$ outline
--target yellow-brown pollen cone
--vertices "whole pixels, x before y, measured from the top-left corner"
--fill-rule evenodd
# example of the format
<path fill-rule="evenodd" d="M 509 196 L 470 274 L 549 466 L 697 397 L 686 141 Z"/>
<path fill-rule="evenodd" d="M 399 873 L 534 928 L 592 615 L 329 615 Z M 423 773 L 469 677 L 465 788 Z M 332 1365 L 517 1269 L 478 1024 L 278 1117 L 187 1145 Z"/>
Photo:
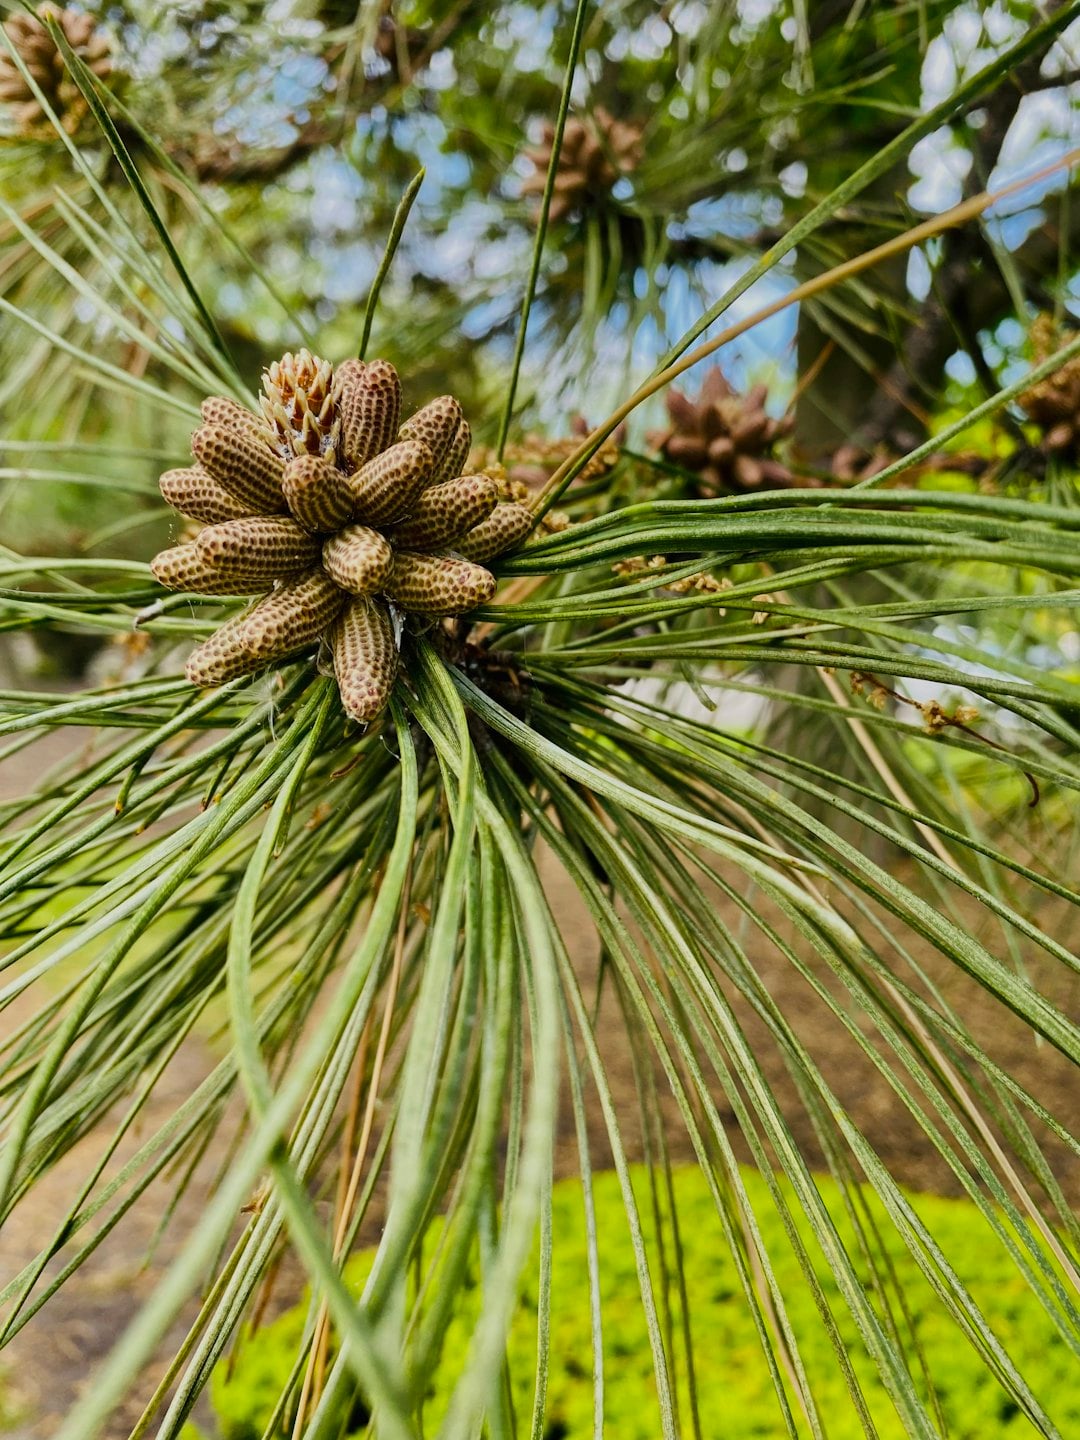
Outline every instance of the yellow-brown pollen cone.
<path fill-rule="evenodd" d="M 160 492 L 177 511 L 203 525 L 193 539 L 161 552 L 152 563 L 153 575 L 168 588 L 207 595 L 258 595 L 254 605 L 224 623 L 190 654 L 185 672 L 194 685 L 216 686 L 327 642 L 344 710 L 360 724 L 375 720 L 389 702 L 398 667 L 398 642 L 405 613 L 439 618 L 464 614 L 491 598 L 497 582 L 482 563 L 521 543 L 531 528 L 531 512 L 518 502 L 502 502 L 498 485 L 489 476 L 464 474 L 471 434 L 456 398 L 439 396 L 401 423 L 401 386 L 389 362 L 349 360 L 337 367 L 302 350 L 267 367 L 258 414 L 226 397 L 210 397 L 202 405 L 203 424 L 192 437 L 193 466 L 161 475 Z"/>

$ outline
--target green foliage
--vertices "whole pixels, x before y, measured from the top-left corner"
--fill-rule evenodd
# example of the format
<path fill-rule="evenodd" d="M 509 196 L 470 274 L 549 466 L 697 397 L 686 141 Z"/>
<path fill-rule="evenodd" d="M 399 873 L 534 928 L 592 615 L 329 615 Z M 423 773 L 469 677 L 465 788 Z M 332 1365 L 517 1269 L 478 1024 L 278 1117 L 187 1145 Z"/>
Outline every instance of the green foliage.
<path fill-rule="evenodd" d="M 698 1169 L 679 1168 L 671 1174 L 697 1383 L 693 1400 L 686 1385 L 682 1298 L 674 1284 L 668 1297 L 677 1400 L 686 1426 L 695 1400 L 702 1434 L 734 1440 L 778 1435 L 781 1416 L 706 1181 Z M 1003 1258 L 989 1226 L 970 1202 L 912 1194 L 914 1208 L 946 1251 L 998 1337 L 1046 1404 L 1063 1436 L 1080 1429 L 1080 1402 L 1073 1357 Z M 1021 1440 L 1032 1427 L 965 1342 L 894 1230 L 872 1190 L 862 1186 L 847 1196 L 879 1234 L 887 1281 L 875 1304 L 885 1319 L 901 1300 L 912 1321 L 911 1342 L 927 1359 L 946 1433 Z M 634 1260 L 617 1176 L 607 1171 L 594 1177 L 593 1192 L 600 1261 L 600 1311 L 604 1360 L 604 1424 L 622 1440 L 652 1440 L 662 1429 Z M 553 1187 L 551 1220 L 553 1251 L 549 1323 L 551 1356 L 543 1437 L 547 1440 L 586 1440 L 593 1432 L 593 1356 L 585 1217 L 580 1182 L 564 1180 Z M 274 1412 L 311 1313 L 303 1302 L 244 1338 L 215 1374 L 211 1390 L 217 1434 L 224 1440 L 259 1440 Z M 833 1440 L 855 1440 L 864 1433 L 769 1190 L 755 1172 L 742 1174 L 789 1309 L 791 1324 Z M 533 1279 L 520 1288 L 507 1353 L 517 1433 L 526 1433 L 533 1404 L 538 1294 Z M 840 1329 L 880 1440 L 904 1440 L 905 1434 L 850 1319 Z M 631 1173 L 642 1213 L 644 1240 L 654 1272 L 672 1262 L 671 1215 L 663 1212 L 658 1232 L 648 1172 L 636 1166 Z M 461 1313 L 444 1335 L 443 1354 L 453 1356 L 467 1343 L 480 1299 L 475 1255 L 461 1297 Z M 859 1239 L 835 1182 L 821 1176 L 817 1182 L 848 1249 L 857 1254 Z M 428 1381 L 424 1423 L 435 1430 L 445 1414 L 447 1394 L 438 1367 Z M 368 1250 L 350 1260 L 342 1273 L 354 1294 L 360 1294 L 374 1255 Z M 819 1257 L 814 1268 L 831 1304 L 839 1298 L 828 1268 Z M 357 1415 L 341 1434 L 365 1434 L 366 1417 Z M 863 1266 L 860 1278 L 872 1292 L 880 1277 Z M 537 1246 L 525 1273 L 537 1275 L 541 1256 Z M 797 1229 L 812 1248 L 813 1231 L 803 1220 Z M 430 1229 L 427 1243 L 438 1246 L 442 1228 Z"/>

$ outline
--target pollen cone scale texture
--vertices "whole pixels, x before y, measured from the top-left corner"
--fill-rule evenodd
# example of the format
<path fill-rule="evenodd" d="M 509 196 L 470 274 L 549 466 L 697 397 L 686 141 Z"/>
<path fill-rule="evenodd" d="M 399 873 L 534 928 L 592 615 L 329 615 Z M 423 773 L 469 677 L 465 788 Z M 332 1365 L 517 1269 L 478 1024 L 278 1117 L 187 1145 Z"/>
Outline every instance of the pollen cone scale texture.
<path fill-rule="evenodd" d="M 360 724 L 375 720 L 388 703 L 397 673 L 403 615 L 442 617 L 466 613 L 492 597 L 496 580 L 482 563 L 521 543 L 530 528 L 531 514 L 524 505 L 500 503 L 499 487 L 487 476 L 463 474 L 472 438 L 458 402 L 450 395 L 434 399 L 402 422 L 400 378 L 389 362 L 349 360 L 336 367 L 304 350 L 274 362 L 264 372 L 258 413 L 227 397 L 211 396 L 202 404 L 202 424 L 192 437 L 193 465 L 162 474 L 160 490 L 173 509 L 202 526 L 192 539 L 162 552 L 151 562 L 154 575 L 167 588 L 206 595 L 257 596 L 250 608 L 222 623 L 189 657 L 185 673 L 196 686 L 216 686 L 323 644 L 330 656 L 345 711 Z"/>

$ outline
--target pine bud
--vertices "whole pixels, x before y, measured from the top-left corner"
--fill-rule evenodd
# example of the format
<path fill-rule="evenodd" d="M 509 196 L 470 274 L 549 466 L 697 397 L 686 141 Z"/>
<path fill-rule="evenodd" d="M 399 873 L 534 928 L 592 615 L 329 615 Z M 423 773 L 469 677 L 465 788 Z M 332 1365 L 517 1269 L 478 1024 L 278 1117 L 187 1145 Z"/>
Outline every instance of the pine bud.
<path fill-rule="evenodd" d="M 260 513 L 275 513 L 285 508 L 281 488 L 283 468 L 281 459 L 273 454 L 265 444 L 243 431 L 215 424 L 202 427 L 192 436 L 192 452 L 203 467 L 219 481 L 238 500 Z"/>
<path fill-rule="evenodd" d="M 390 537 L 395 546 L 411 550 L 429 550 L 444 547 L 470 530 L 493 511 L 498 497 L 498 485 L 488 476 L 475 475 L 460 477 L 422 491 L 408 519 L 395 526 Z"/>
<path fill-rule="evenodd" d="M 433 477 L 440 472 L 456 439 L 463 417 L 460 405 L 454 397 L 446 395 L 435 398 L 416 412 L 398 431 L 398 440 L 418 440 L 426 443 L 434 458 Z"/>
<path fill-rule="evenodd" d="M 457 553 L 474 562 L 485 562 L 519 545 L 528 534 L 533 522 L 532 512 L 526 506 L 515 503 L 497 504 L 488 518 L 482 521 L 456 542 L 454 547 Z"/>
<path fill-rule="evenodd" d="M 335 675 L 345 712 L 357 722 L 368 723 L 378 717 L 389 701 L 396 676 L 398 660 L 392 620 L 386 606 L 379 600 L 356 598 L 348 603 L 333 627 L 331 641 Z"/>
<path fill-rule="evenodd" d="M 676 434 L 664 443 L 662 447 L 665 458 L 686 469 L 703 469 L 710 459 L 709 447 L 695 436 Z M 727 454 L 732 453 L 733 449 L 729 440 Z"/>
<path fill-rule="evenodd" d="M 434 615 L 463 614 L 490 599 L 496 588 L 495 578 L 482 566 L 457 558 L 398 551 L 395 556 L 393 570 L 384 592 L 401 609 L 407 612 Z"/>
<path fill-rule="evenodd" d="M 202 468 L 196 467 L 169 470 L 159 477 L 159 489 L 166 502 L 186 517 L 208 523 L 222 522 L 243 517 L 251 512 L 223 486 Z"/>
<path fill-rule="evenodd" d="M 324 458 L 305 454 L 287 462 L 282 488 L 285 499 L 292 514 L 307 531 L 327 533 L 335 531 L 351 517 L 355 505 L 343 473 Z"/>
<path fill-rule="evenodd" d="M 732 473 L 735 481 L 740 489 L 750 491 L 760 488 L 763 482 L 763 473 L 760 463 L 751 456 L 744 454 L 736 454 L 732 463 Z"/>
<path fill-rule="evenodd" d="M 195 542 L 199 554 L 206 563 L 214 566 L 221 573 L 255 580 L 266 577 L 266 584 L 304 569 L 317 562 L 320 550 L 319 542 L 290 518 L 273 516 L 254 516 L 209 526 L 201 531 Z"/>
<path fill-rule="evenodd" d="M 365 362 L 355 357 L 351 357 L 335 366 L 332 391 L 336 405 L 339 405 L 345 390 L 350 388 L 362 378 L 368 368 Z M 372 363 L 381 364 L 389 363 L 380 361 Z"/>
<path fill-rule="evenodd" d="M 409 513 L 418 494 L 428 483 L 433 462 L 431 451 L 423 442 L 412 440 L 393 445 L 378 455 L 347 479 L 357 517 L 374 525 L 388 524 Z"/>
<path fill-rule="evenodd" d="M 394 562 L 394 554 L 386 539 L 377 531 L 363 525 L 352 525 L 340 531 L 325 542 L 322 552 L 322 563 L 328 574 L 337 585 L 355 595 L 369 595 L 381 589 L 391 574 Z"/>
<path fill-rule="evenodd" d="M 264 394 L 260 401 L 264 419 L 271 436 L 285 453 L 320 454 L 327 448 L 335 416 L 333 394 L 333 366 L 302 348 L 295 356 L 288 352 L 264 371 L 262 379 Z"/>
<path fill-rule="evenodd" d="M 401 399 L 400 380 L 394 367 L 386 361 L 377 360 L 365 365 L 357 360 L 340 367 L 336 396 L 339 415 L 337 444 L 340 454 L 354 466 L 362 466 L 392 443 L 398 427 Z"/>
<path fill-rule="evenodd" d="M 242 615 L 225 622 L 191 654 L 186 667 L 186 675 L 193 683 L 204 687 L 218 685 L 287 657 L 317 641 L 341 610 L 346 598 L 321 571 L 314 571 L 298 581 L 279 586 Z"/>

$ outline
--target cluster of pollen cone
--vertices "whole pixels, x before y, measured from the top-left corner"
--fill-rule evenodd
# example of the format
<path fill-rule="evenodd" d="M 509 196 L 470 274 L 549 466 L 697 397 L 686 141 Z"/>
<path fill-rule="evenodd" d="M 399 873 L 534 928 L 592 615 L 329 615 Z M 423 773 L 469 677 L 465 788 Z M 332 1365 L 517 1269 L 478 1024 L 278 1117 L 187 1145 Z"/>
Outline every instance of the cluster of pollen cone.
<path fill-rule="evenodd" d="M 177 511 L 204 526 L 193 539 L 158 554 L 152 572 L 166 588 L 208 595 L 261 595 L 244 613 L 226 621 L 190 655 L 185 672 L 194 685 L 214 687 L 327 641 L 344 709 L 358 722 L 373 721 L 388 703 L 396 675 L 403 615 L 442 617 L 464 614 L 490 598 L 497 583 L 483 563 L 522 541 L 532 517 L 525 505 L 502 502 L 498 481 L 484 474 L 463 474 L 472 436 L 457 401 L 449 395 L 433 400 L 400 425 L 401 391 L 396 369 L 386 361 L 330 363 L 302 351 L 272 364 L 264 374 L 260 415 L 223 396 L 202 403 L 203 426 L 192 437 L 193 466 L 161 475 L 160 492 Z"/>

